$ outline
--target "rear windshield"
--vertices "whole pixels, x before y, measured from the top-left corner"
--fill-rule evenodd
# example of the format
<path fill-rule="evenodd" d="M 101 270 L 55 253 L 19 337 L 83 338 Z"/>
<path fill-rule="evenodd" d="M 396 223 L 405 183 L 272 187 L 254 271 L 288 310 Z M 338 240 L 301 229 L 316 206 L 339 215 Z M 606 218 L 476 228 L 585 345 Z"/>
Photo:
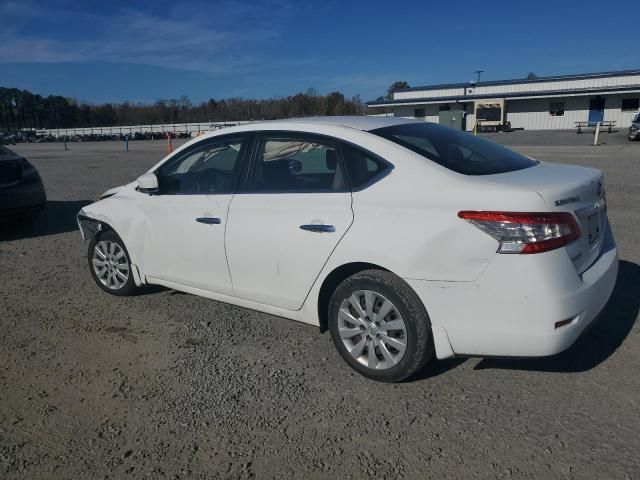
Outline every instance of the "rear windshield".
<path fill-rule="evenodd" d="M 537 162 L 497 144 L 468 133 L 434 124 L 426 123 L 410 123 L 372 130 L 370 132 L 399 144 L 453 171 L 467 175 L 491 175 L 519 170 L 535 166 Z"/>

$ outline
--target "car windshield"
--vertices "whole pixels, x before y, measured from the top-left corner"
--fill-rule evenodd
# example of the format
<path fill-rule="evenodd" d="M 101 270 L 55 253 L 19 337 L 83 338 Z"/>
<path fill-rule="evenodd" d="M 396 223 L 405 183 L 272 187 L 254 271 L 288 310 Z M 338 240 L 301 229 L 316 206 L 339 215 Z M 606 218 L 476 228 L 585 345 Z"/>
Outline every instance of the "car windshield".
<path fill-rule="evenodd" d="M 434 124 L 428 123 L 410 123 L 372 130 L 370 132 L 403 146 L 453 171 L 467 175 L 491 175 L 519 170 L 535 166 L 538 162 L 508 149 L 502 146 L 468 133 Z"/>

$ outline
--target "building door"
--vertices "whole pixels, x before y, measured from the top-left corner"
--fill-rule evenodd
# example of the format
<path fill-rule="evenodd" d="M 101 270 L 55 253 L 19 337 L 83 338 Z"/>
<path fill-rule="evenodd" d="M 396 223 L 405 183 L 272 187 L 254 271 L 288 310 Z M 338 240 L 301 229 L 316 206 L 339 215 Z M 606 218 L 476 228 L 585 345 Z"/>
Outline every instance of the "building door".
<path fill-rule="evenodd" d="M 591 124 L 595 124 L 598 122 L 602 122 L 604 118 L 605 98 L 591 98 L 589 105 L 589 113 L 588 122 Z"/>
<path fill-rule="evenodd" d="M 462 130 L 463 126 L 464 112 L 461 110 L 450 110 L 444 111 L 440 110 L 439 113 L 439 124 L 452 128 Z"/>

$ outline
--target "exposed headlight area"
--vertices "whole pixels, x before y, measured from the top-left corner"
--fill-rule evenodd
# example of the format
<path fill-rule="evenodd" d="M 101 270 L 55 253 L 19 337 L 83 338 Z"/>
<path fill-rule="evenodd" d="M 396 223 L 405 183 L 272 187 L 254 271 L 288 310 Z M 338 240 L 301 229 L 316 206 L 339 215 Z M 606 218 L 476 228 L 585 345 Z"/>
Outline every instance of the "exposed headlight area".
<path fill-rule="evenodd" d="M 483 211 L 460 211 L 458 215 L 495 239 L 499 242 L 498 253 L 532 254 L 544 252 L 560 248 L 579 238 L 581 233 L 578 224 L 571 213 L 527 213 Z"/>

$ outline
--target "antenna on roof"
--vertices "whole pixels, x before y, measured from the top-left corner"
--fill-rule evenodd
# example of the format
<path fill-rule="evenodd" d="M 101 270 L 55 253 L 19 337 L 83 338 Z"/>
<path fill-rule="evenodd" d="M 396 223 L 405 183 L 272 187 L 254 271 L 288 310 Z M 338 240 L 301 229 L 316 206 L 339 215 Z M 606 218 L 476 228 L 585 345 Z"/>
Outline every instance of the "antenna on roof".
<path fill-rule="evenodd" d="M 481 75 L 484 71 L 485 70 L 477 70 L 473 73 L 475 73 L 477 77 L 476 82 L 476 83 L 480 83 L 480 79 Z"/>

